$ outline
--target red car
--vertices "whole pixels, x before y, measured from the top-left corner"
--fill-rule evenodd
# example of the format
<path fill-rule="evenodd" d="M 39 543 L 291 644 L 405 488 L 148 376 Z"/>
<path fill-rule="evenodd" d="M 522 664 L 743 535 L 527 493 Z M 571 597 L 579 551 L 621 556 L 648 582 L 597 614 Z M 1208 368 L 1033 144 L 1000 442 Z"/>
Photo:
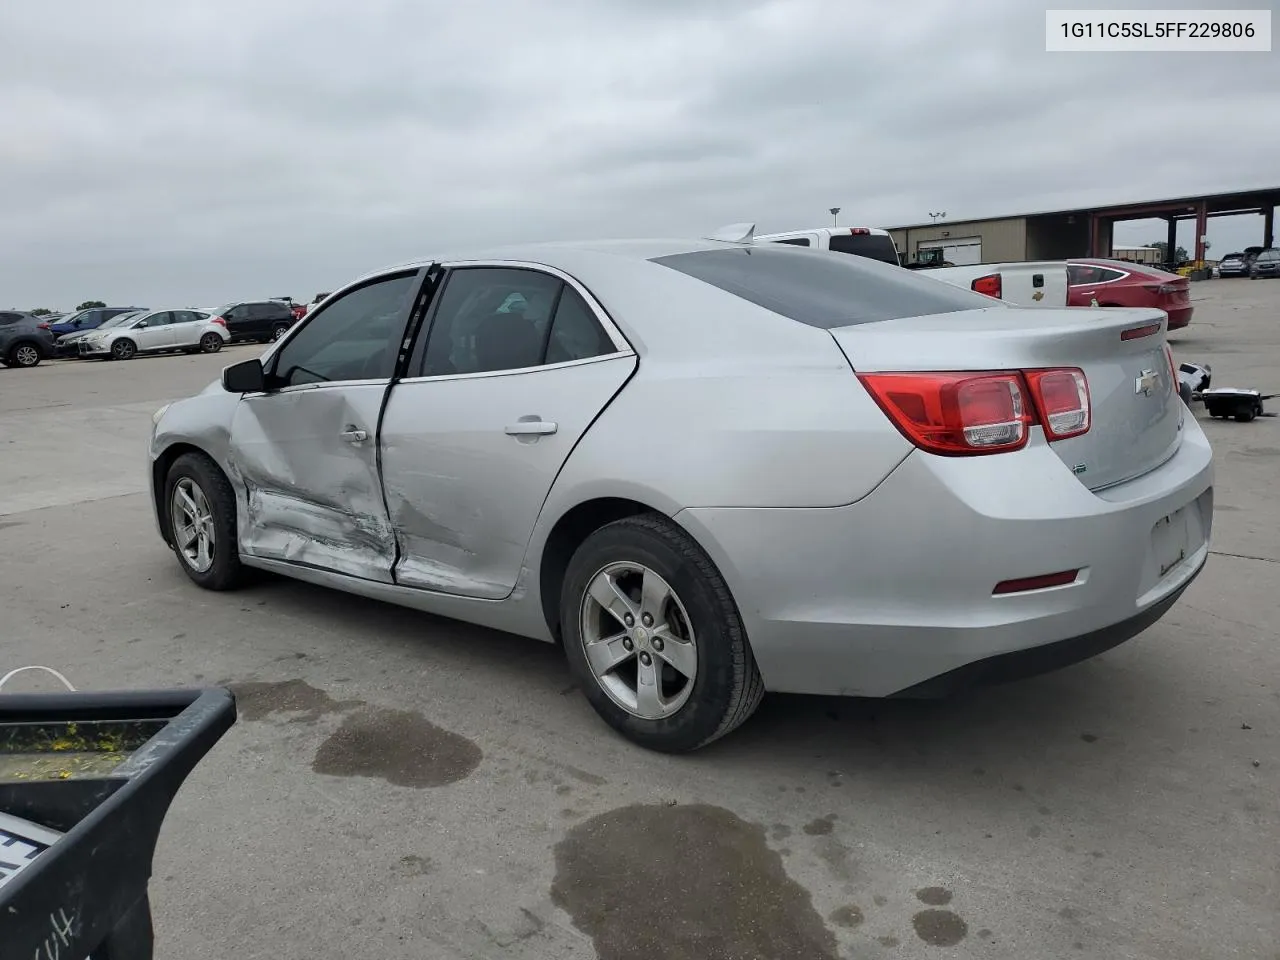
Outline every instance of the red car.
<path fill-rule="evenodd" d="M 1185 328 L 1190 322 L 1193 310 L 1189 294 L 1190 281 L 1186 278 L 1144 265 L 1105 259 L 1088 259 L 1068 262 L 1068 306 L 1129 307 L 1153 307 L 1164 311 L 1168 316 L 1168 330 Z"/>

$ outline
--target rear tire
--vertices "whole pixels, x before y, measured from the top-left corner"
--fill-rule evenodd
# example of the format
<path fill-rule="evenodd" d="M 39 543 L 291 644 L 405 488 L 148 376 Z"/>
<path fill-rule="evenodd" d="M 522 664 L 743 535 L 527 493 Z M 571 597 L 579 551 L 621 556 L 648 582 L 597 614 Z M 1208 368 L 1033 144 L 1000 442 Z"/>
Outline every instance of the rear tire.
<path fill-rule="evenodd" d="M 27 341 L 23 341 L 13 345 L 9 352 L 6 362 L 8 366 L 20 368 L 29 368 L 37 366 L 42 358 L 40 348 L 34 343 Z"/>
<path fill-rule="evenodd" d="M 187 453 L 177 458 L 168 471 L 164 488 L 165 520 L 168 535 L 184 573 L 196 584 L 208 590 L 225 591 L 241 585 L 247 579 L 239 555 L 234 491 L 225 475 L 213 460 L 203 453 Z M 199 543 L 203 534 L 207 548 L 201 553 Z M 183 506 L 188 500 L 196 505 L 195 511 Z M 194 531 L 196 539 L 189 539 Z"/>
<path fill-rule="evenodd" d="M 128 360 L 136 356 L 137 350 L 136 344 L 133 341 L 126 338 L 122 338 L 113 342 L 111 348 L 111 358 L 117 360 Z"/>
<path fill-rule="evenodd" d="M 641 515 L 613 522 L 590 534 L 571 558 L 561 590 L 561 631 L 570 666 L 589 703 L 609 725 L 636 744 L 658 751 L 675 753 L 695 750 L 732 731 L 752 715 L 762 699 L 764 688 L 737 607 L 723 578 L 703 549 L 682 528 L 663 516 Z M 612 606 L 638 614 L 630 627 L 593 598 L 592 584 L 612 603 L 620 590 L 630 595 L 630 606 Z M 645 684 L 650 716 L 642 716 L 642 670 L 656 670 L 657 684 Z M 598 671 L 589 659 L 585 639 L 590 640 L 597 664 L 611 655 L 616 665 Z M 661 595 L 667 598 L 652 605 L 648 599 Z"/>

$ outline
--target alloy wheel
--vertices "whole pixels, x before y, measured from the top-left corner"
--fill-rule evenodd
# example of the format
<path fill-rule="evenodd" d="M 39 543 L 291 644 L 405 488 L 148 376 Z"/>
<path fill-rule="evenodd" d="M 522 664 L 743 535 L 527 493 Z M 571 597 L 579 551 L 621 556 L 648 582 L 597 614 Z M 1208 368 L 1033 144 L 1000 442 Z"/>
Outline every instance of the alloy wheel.
<path fill-rule="evenodd" d="M 591 579 L 581 604 L 581 636 L 587 662 L 599 686 L 619 707 L 636 717 L 647 720 L 661 720 L 678 712 L 690 698 L 697 675 L 698 656 L 696 640 L 687 611 L 672 587 L 658 573 L 639 563 L 617 562 L 603 567 Z"/>
<path fill-rule="evenodd" d="M 171 514 L 175 543 L 186 564 L 197 573 L 204 573 L 213 566 L 215 539 L 213 514 L 208 500 L 199 484 L 190 477 L 181 477 L 174 486 L 171 505 Z"/>

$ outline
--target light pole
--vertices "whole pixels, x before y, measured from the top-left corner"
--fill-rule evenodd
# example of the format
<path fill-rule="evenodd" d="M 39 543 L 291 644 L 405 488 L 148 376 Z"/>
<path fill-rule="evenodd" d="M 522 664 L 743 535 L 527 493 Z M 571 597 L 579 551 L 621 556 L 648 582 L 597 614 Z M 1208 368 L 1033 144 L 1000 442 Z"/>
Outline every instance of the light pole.
<path fill-rule="evenodd" d="M 837 226 L 837 219 L 838 215 L 841 211 L 841 207 L 833 207 L 828 209 L 833 218 L 833 227 Z"/>
<path fill-rule="evenodd" d="M 943 211 L 935 213 L 931 212 L 928 214 L 931 218 L 932 222 L 936 224 L 939 219 L 945 218 L 947 212 Z"/>

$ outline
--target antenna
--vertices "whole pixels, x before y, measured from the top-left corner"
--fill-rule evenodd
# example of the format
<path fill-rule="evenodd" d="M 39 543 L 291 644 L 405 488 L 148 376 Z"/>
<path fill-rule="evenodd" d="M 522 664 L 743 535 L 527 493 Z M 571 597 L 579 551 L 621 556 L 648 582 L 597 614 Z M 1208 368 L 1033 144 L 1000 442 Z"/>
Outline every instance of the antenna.
<path fill-rule="evenodd" d="M 727 225 L 718 229 L 704 239 L 734 243 L 752 243 L 754 238 L 755 222 L 744 222 Z"/>
<path fill-rule="evenodd" d="M 940 212 L 931 212 L 928 214 L 932 221 L 936 224 L 939 219 L 944 219 L 946 216 L 946 211 Z"/>

